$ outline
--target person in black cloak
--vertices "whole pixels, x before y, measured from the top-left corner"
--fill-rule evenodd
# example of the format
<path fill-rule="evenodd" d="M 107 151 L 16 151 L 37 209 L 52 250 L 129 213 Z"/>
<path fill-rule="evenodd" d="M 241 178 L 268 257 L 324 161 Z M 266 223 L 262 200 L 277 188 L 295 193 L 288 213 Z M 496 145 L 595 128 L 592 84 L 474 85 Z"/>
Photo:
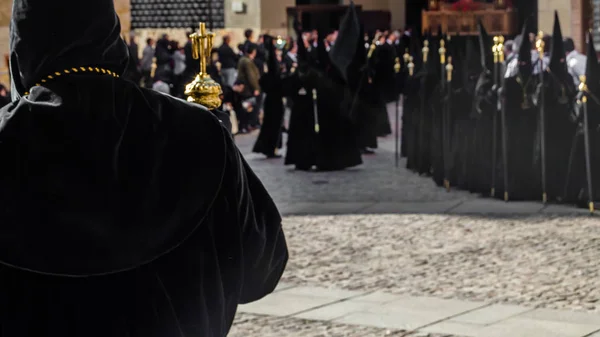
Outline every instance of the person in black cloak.
<path fill-rule="evenodd" d="M 446 104 L 445 95 L 446 97 L 446 77 L 444 72 L 447 60 L 447 49 L 446 38 L 442 32 L 441 26 L 439 29 L 432 52 L 431 66 L 434 66 L 435 72 L 438 76 L 437 80 L 437 84 L 434 89 L 429 98 L 431 108 L 431 148 L 430 152 L 431 158 L 431 169 L 432 177 L 435 183 L 440 187 L 444 182 L 445 175 L 444 168 L 444 150 L 445 146 L 443 143 L 444 113 L 444 107 Z M 431 78 L 432 84 L 435 79 Z"/>
<path fill-rule="evenodd" d="M 335 64 L 336 60 L 331 60 L 331 54 L 327 50 L 323 39 L 319 39 L 317 47 L 318 62 L 315 73 L 318 76 L 314 78 L 317 91 L 317 107 L 319 130 L 318 134 L 319 142 L 319 153 L 317 157 L 317 169 L 323 171 L 330 171 L 341 170 L 362 164 L 361 152 L 356 139 L 356 127 L 349 115 L 352 98 L 344 79 L 344 75 Z M 344 38 L 335 44 L 342 50 L 346 50 L 346 54 L 355 49 L 354 39 L 346 42 Z"/>
<path fill-rule="evenodd" d="M 357 137 L 358 146 L 362 149 L 363 154 L 375 154 L 374 150 L 378 148 L 377 118 L 376 109 L 379 102 L 378 95 L 372 81 L 372 69 L 368 66 L 367 57 L 367 52 L 365 48 L 362 33 L 357 42 L 357 47 L 351 64 L 348 68 L 348 85 L 354 97 L 350 112 L 352 118 L 356 119 Z"/>
<path fill-rule="evenodd" d="M 512 60 L 507 66 L 502 93 L 504 97 L 503 101 L 505 105 L 507 135 L 506 148 L 500 148 L 498 164 L 502 162 L 501 151 L 506 151 L 507 155 L 508 181 L 508 186 L 502 186 L 504 171 L 501 165 L 497 172 L 497 189 L 508 193 L 509 200 L 539 200 L 542 194 L 541 187 L 541 170 L 539 156 L 540 150 L 538 116 L 539 118 L 539 107 L 535 105 L 534 97 L 540 78 L 534 74 L 531 52 L 532 44 L 528 36 L 530 31 L 528 25 L 530 21 L 526 21 L 523 27 L 518 57 Z"/>
<path fill-rule="evenodd" d="M 283 94 L 282 80 L 279 66 L 275 51 L 275 47 L 273 43 L 273 37 L 264 34 L 264 42 L 267 54 L 267 72 L 263 74 L 260 80 L 260 85 L 266 96 L 264 103 L 264 112 L 263 123 L 260 132 L 253 149 L 254 153 L 261 153 L 267 156 L 267 158 L 280 158 L 276 151 L 282 147 L 282 128 L 284 115 Z"/>
<path fill-rule="evenodd" d="M 492 179 L 493 131 L 493 117 L 496 112 L 497 106 L 497 97 L 494 82 L 493 70 L 495 65 L 492 50 L 492 39 L 488 34 L 481 21 L 478 23 L 479 29 L 479 45 L 480 67 L 481 71 L 476 83 L 472 114 L 473 122 L 473 133 L 471 139 L 471 159 L 467 175 L 469 179 L 468 185 L 471 192 L 489 195 L 492 188 Z"/>
<path fill-rule="evenodd" d="M 15 100 L 0 110 L 0 231 L 0 324 L 3 337 L 40 336 L 79 336 L 148 337 L 181 336 L 224 337 L 229 332 L 238 304 L 256 301 L 273 291 L 286 265 L 288 255 L 280 217 L 275 204 L 239 152 L 227 130 L 206 108 L 142 88 L 120 78 L 128 63 L 128 49 L 120 37 L 120 25 L 112 0 L 14 0 L 10 36 L 10 62 Z M 69 21 L 69 25 L 55 25 L 56 18 Z"/>
<path fill-rule="evenodd" d="M 315 113 L 312 91 L 315 89 L 314 72 L 309 65 L 310 56 L 308 51 L 303 43 L 298 43 L 298 69 L 291 68 L 288 76 L 283 79 L 283 87 L 285 96 L 293 102 L 289 121 L 285 165 L 295 165 L 297 170 L 307 171 L 312 169 L 317 160 L 318 142 L 318 113 Z M 301 28 L 297 19 L 294 24 L 297 36 L 301 36 Z"/>
<path fill-rule="evenodd" d="M 410 53 L 409 64 L 406 68 L 407 75 L 404 87 L 403 105 L 402 112 L 402 128 L 403 142 L 406 142 L 406 147 L 407 169 L 416 171 L 418 167 L 417 165 L 418 161 L 418 126 L 421 100 L 419 91 L 421 82 L 415 75 L 420 72 L 421 58 L 421 46 L 419 38 L 413 34 L 410 38 Z"/>
<path fill-rule="evenodd" d="M 591 149 L 590 153 L 591 185 L 594 188 L 592 200 L 596 201 L 600 199 L 600 194 L 597 187 L 600 180 L 600 175 L 597 168 L 600 167 L 600 157 L 595 150 L 600 146 L 600 117 L 595 113 L 591 113 L 600 109 L 600 65 L 598 62 L 597 53 L 594 45 L 592 32 L 590 31 L 587 38 L 587 50 L 586 54 L 587 58 L 585 74 L 586 78 L 588 122 L 589 145 Z M 584 123 L 583 108 L 581 104 L 576 104 L 576 113 L 577 131 L 572 142 L 572 147 L 569 159 L 568 179 L 565 188 L 565 201 L 575 203 L 582 207 L 587 207 L 589 195 L 587 174 L 586 167 L 586 152 L 584 140 Z M 581 100 L 579 94 L 577 99 Z"/>
<path fill-rule="evenodd" d="M 573 106 L 577 92 L 573 78 L 569 73 L 565 59 L 566 55 L 558 13 L 555 12 L 551 49 L 548 71 L 545 75 L 544 85 L 545 94 L 546 146 L 546 157 L 547 190 L 549 200 L 564 200 L 564 189 L 568 172 L 568 161 L 572 140 L 575 134 L 577 125 L 574 121 Z"/>
<path fill-rule="evenodd" d="M 359 21 L 353 1 L 351 2 L 346 14 L 340 24 L 339 35 L 335 45 L 331 49 L 330 55 L 332 62 L 345 77 L 345 81 L 351 94 L 351 101 L 348 113 L 350 118 L 355 124 L 357 135 L 357 142 L 363 154 L 374 154 L 373 150 L 378 147 L 377 134 L 377 120 L 374 108 L 378 101 L 378 94 L 371 81 L 372 75 L 367 63 L 367 52 L 364 43 L 364 31 Z"/>
<path fill-rule="evenodd" d="M 367 60 L 372 73 L 372 82 L 376 96 L 372 100 L 378 99 L 373 107 L 377 120 L 377 137 L 385 137 L 392 134 L 391 124 L 387 110 L 387 103 L 395 100 L 395 81 L 394 74 L 395 48 L 385 41 L 376 48 L 371 58 Z"/>
<path fill-rule="evenodd" d="M 471 188 L 469 182 L 473 180 L 469 175 L 470 169 L 475 163 L 476 158 L 475 153 L 475 142 L 472 141 L 477 120 L 473 110 L 473 102 L 475 98 L 475 87 L 482 70 L 481 59 L 472 39 L 466 39 L 464 56 L 460 52 L 458 58 L 453 57 L 455 70 L 453 78 L 453 86 L 458 87 L 455 95 L 452 99 L 452 115 L 454 120 L 453 139 L 453 157 L 456 164 L 454 178 L 451 182 L 461 189 L 469 190 Z"/>
<path fill-rule="evenodd" d="M 434 132 L 433 121 L 433 117 L 434 109 L 438 108 L 440 77 L 440 56 L 437 44 L 432 42 L 433 38 L 425 38 L 424 45 L 421 56 L 422 60 L 422 65 L 419 71 L 415 76 L 420 82 L 419 87 L 419 100 L 417 123 L 417 155 L 416 172 L 427 175 L 431 174 L 432 162 L 432 132 Z"/>

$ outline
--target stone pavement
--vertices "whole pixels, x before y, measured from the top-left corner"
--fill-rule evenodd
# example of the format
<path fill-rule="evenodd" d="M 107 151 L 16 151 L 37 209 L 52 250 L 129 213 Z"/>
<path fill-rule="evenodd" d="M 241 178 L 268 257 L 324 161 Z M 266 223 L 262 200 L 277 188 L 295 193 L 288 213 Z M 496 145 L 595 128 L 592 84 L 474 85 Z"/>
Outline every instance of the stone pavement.
<path fill-rule="evenodd" d="M 283 166 L 283 159 L 266 160 L 250 151 L 256 135 L 246 135 L 235 138 L 239 147 L 284 214 L 284 225 L 290 251 L 290 260 L 278 292 L 258 302 L 241 307 L 230 337 L 279 336 L 394 337 L 480 337 L 497 336 L 600 337 L 600 222 L 585 211 L 570 207 L 537 203 L 508 203 L 486 199 L 461 191 L 447 192 L 435 185 L 430 178 L 422 177 L 393 165 L 394 138 L 383 139 L 377 155 L 365 157 L 365 164 L 358 168 L 340 172 L 297 172 Z"/>
<path fill-rule="evenodd" d="M 570 337 L 600 336 L 600 315 L 543 309 L 535 309 L 523 306 L 496 304 L 492 302 L 479 302 L 395 295 L 379 291 L 371 292 L 349 291 L 309 287 L 298 287 L 282 284 L 273 294 L 260 301 L 240 307 L 239 311 L 245 315 L 261 315 L 292 318 L 297 320 L 324 322 L 361 327 L 381 328 L 380 336 L 388 335 L 401 336 L 426 336 L 432 333 L 437 334 L 474 337 Z"/>

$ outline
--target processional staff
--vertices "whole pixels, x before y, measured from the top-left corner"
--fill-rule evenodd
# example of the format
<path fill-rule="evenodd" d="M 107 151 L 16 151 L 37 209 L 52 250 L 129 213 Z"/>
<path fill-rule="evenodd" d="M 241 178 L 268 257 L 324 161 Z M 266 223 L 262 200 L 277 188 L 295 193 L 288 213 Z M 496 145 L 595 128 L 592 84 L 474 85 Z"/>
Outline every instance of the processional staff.
<path fill-rule="evenodd" d="M 207 65 L 213 45 L 215 34 L 211 32 L 206 32 L 206 23 L 199 23 L 199 31 L 190 35 L 192 43 L 192 55 L 195 60 L 199 60 L 200 64 L 200 71 L 192 82 L 186 86 L 185 94 L 188 101 L 200 104 L 211 110 L 219 108 L 222 102 L 220 96 L 222 93 L 221 86 L 211 78 L 207 71 Z"/>
<path fill-rule="evenodd" d="M 498 110 L 496 106 L 493 111 L 492 120 L 492 149 L 491 154 L 492 158 L 491 163 L 491 186 L 490 195 L 492 198 L 495 197 L 496 185 L 497 149 L 497 120 Z M 498 51 L 499 43 L 498 36 L 494 36 L 493 41 L 494 43 L 492 48 L 494 65 L 493 66 L 493 88 L 497 89 L 499 84 L 498 77 L 499 49 Z"/>
<path fill-rule="evenodd" d="M 543 41 L 544 33 L 539 31 L 536 42 L 536 47 L 539 58 L 540 70 L 539 75 L 541 88 L 540 93 L 540 136 L 541 158 L 542 191 L 543 192 L 542 197 L 543 203 L 547 203 L 547 188 L 546 147 L 546 142 L 545 103 L 544 76 L 545 71 L 544 56 L 545 42 Z"/>
<path fill-rule="evenodd" d="M 504 188 L 505 189 L 504 196 L 504 201 L 509 201 L 508 164 L 508 135 L 506 121 L 506 98 L 504 89 L 505 83 L 505 65 L 504 44 L 504 37 L 500 35 L 498 41 L 499 43 L 497 49 L 499 51 L 498 58 L 499 56 L 500 78 L 500 83 L 501 91 L 499 95 L 500 101 L 501 128 L 503 168 Z"/>
<path fill-rule="evenodd" d="M 589 138 L 589 133 L 588 110 L 587 103 L 588 99 L 587 95 L 589 94 L 587 83 L 586 84 L 587 79 L 585 75 L 580 76 L 579 92 L 578 97 L 577 104 L 583 108 L 583 131 L 585 151 L 586 170 L 588 195 L 588 203 L 589 211 L 593 214 L 595 210 L 594 203 L 594 198 L 592 181 L 591 160 L 591 150 Z"/>
<path fill-rule="evenodd" d="M 449 164 L 450 150 L 449 152 L 451 139 L 450 138 L 450 132 L 449 128 L 451 120 L 450 116 L 452 103 L 452 79 L 453 71 L 452 56 L 448 57 L 447 65 L 445 67 L 447 87 L 446 85 L 448 101 L 444 105 L 443 125 L 444 123 L 444 139 L 445 149 L 444 154 L 446 154 L 444 161 L 445 174 L 444 185 L 448 193 L 450 190 L 450 182 L 449 178 L 450 172 Z"/>
<path fill-rule="evenodd" d="M 400 150 L 399 141 L 400 125 L 399 118 L 400 120 L 399 107 L 400 96 L 398 92 L 396 99 L 395 123 L 395 128 L 396 132 L 395 135 L 395 164 L 397 169 L 399 166 Z M 396 79 L 398 80 L 398 74 L 400 73 L 401 67 L 400 58 L 396 57 L 395 60 L 394 70 L 396 75 Z"/>
<path fill-rule="evenodd" d="M 424 123 L 425 115 L 426 96 L 424 91 L 425 87 L 421 85 L 420 90 L 420 108 L 419 131 L 419 146 L 423 145 L 425 140 L 424 137 L 424 132 L 422 131 L 425 127 Z M 429 51 L 429 41 L 425 39 L 424 44 L 422 51 L 422 55 L 423 63 L 422 67 L 427 70 L 428 57 Z M 419 159 L 419 164 L 421 171 L 423 168 L 424 154 L 422 150 Z M 427 81 L 427 76 L 425 76 L 420 80 Z M 429 168 L 426 169 L 429 170 Z"/>

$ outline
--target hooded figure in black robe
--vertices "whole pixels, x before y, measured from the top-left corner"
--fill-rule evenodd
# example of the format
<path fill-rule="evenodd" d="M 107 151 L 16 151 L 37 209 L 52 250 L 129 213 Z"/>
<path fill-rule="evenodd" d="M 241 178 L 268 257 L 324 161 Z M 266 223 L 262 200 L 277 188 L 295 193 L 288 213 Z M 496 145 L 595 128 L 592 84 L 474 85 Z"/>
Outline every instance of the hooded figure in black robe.
<path fill-rule="evenodd" d="M 569 73 L 565 59 L 566 55 L 558 13 L 555 12 L 555 16 L 551 47 L 550 60 L 547 72 L 544 77 L 546 135 L 545 139 L 546 145 L 546 158 L 547 190 L 549 200 L 564 200 L 564 190 L 568 173 L 568 161 L 573 137 L 576 131 L 576 122 L 574 124 L 573 105 L 577 91 L 572 77 Z"/>
<path fill-rule="evenodd" d="M 15 101 L 0 110 L 0 285 L 0 324 L 2 336 L 77 336 L 145 337 L 183 336 L 226 337 L 239 303 L 254 302 L 273 291 L 286 265 L 287 251 L 280 216 L 271 198 L 239 153 L 227 129 L 204 107 L 144 89 L 119 77 L 128 65 L 128 51 L 120 36 L 120 25 L 111 0 L 14 0 L 10 44 Z M 69 25 L 57 25 L 55 20 L 69 21 Z"/>
<path fill-rule="evenodd" d="M 593 196 L 592 200 L 596 201 L 600 199 L 600 192 L 598 188 L 600 180 L 600 174 L 598 169 L 600 166 L 600 155 L 597 154 L 597 150 L 600 146 L 600 116 L 596 113 L 600 108 L 600 65 L 598 62 L 597 53 L 594 46 L 592 32 L 588 32 L 587 43 L 587 60 L 585 73 L 587 90 L 587 105 L 588 125 L 589 143 L 591 149 L 587 155 L 584 140 L 584 120 L 583 107 L 580 103 L 576 105 L 576 113 L 577 132 L 573 140 L 571 152 L 569 160 L 569 171 L 568 180 L 565 188 L 566 192 L 565 201 L 579 204 L 580 206 L 587 207 L 589 196 L 588 186 L 586 156 L 590 157 L 591 183 Z M 581 91 L 576 98 L 581 102 Z"/>
<path fill-rule="evenodd" d="M 336 60 L 331 60 L 331 55 L 326 49 L 324 40 L 320 39 L 317 48 L 318 62 L 315 67 L 317 77 L 314 78 L 317 91 L 317 105 L 319 130 L 318 135 L 320 148 L 316 166 L 319 170 L 328 171 L 342 170 L 362 164 L 361 152 L 356 139 L 356 127 L 348 114 L 351 108 L 353 98 L 345 81 L 343 72 L 338 69 L 335 65 Z M 354 45 L 350 44 L 348 50 Z M 335 44 L 341 44 L 341 40 Z"/>
<path fill-rule="evenodd" d="M 493 72 L 495 66 L 492 51 L 492 39 L 488 34 L 482 23 L 483 22 L 479 22 L 479 50 L 481 72 L 476 83 L 474 105 L 472 112 L 473 124 L 473 133 L 471 137 L 471 149 L 470 164 L 468 168 L 468 174 L 469 180 L 468 187 L 471 192 L 482 193 L 489 196 L 492 186 L 492 155 L 498 151 L 492 151 L 493 145 L 493 117 L 497 109 L 497 98 Z M 496 145 L 501 144 L 498 140 Z"/>
<path fill-rule="evenodd" d="M 281 148 L 283 117 L 284 119 L 283 90 L 280 69 L 276 56 L 272 37 L 268 35 L 264 35 L 264 41 L 266 50 L 268 54 L 267 66 L 268 72 L 262 75 L 260 81 L 261 87 L 266 94 L 264 102 L 264 114 L 263 123 L 260 132 L 253 149 L 254 153 L 261 153 L 265 155 L 269 158 L 273 158 L 277 157 L 277 149 Z"/>
<path fill-rule="evenodd" d="M 502 186 L 505 173 L 501 165 L 496 171 L 497 190 L 507 192 L 510 200 L 540 200 L 542 195 L 541 186 L 541 176 L 539 140 L 539 108 L 536 104 L 534 97 L 539 81 L 539 76 L 534 73 L 534 66 L 531 53 L 532 45 L 529 39 L 529 32 L 528 21 L 524 26 L 522 31 L 518 57 L 508 63 L 505 75 L 503 92 L 506 115 L 507 148 L 503 150 L 507 152 L 508 186 Z M 502 158 L 499 154 L 497 163 L 501 163 Z"/>
<path fill-rule="evenodd" d="M 285 96 L 293 102 L 289 121 L 285 165 L 295 165 L 295 169 L 304 171 L 311 170 L 317 161 L 317 153 L 320 149 L 317 128 L 318 118 L 318 114 L 315 114 L 313 94 L 316 85 L 313 79 L 316 76 L 310 66 L 310 62 L 311 58 L 303 43 L 297 43 L 298 51 L 297 57 L 298 61 L 298 69 L 290 69 L 289 75 L 283 79 L 283 87 Z M 297 35 L 301 37 L 301 30 L 296 19 L 295 26 Z"/>
<path fill-rule="evenodd" d="M 418 141 L 418 136 L 419 118 L 421 101 L 419 92 L 421 83 L 420 78 L 414 75 L 420 72 L 421 62 L 421 45 L 418 37 L 412 35 L 410 38 L 410 47 L 409 51 L 412 58 L 413 69 L 411 74 L 407 66 L 406 70 L 407 74 L 403 89 L 402 128 L 403 142 L 406 142 L 406 146 L 407 169 L 416 171 L 417 167 L 419 146 Z"/>

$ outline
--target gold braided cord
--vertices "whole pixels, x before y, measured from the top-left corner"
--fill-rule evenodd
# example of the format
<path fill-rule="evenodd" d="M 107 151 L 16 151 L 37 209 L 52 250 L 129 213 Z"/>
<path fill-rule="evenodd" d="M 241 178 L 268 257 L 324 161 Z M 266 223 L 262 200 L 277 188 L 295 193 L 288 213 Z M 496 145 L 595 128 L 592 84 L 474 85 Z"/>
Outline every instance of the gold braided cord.
<path fill-rule="evenodd" d="M 116 78 L 120 77 L 119 75 L 107 69 L 96 67 L 85 67 L 75 68 L 75 67 L 70 69 L 66 69 L 61 72 L 55 72 L 52 74 L 48 75 L 44 78 L 39 81 L 41 82 L 36 83 L 35 86 L 41 86 L 41 83 L 46 83 L 50 80 L 52 80 L 63 75 L 82 72 L 83 73 L 88 72 L 92 73 L 107 74 Z M 29 95 L 29 92 L 25 92 L 25 95 Z"/>

